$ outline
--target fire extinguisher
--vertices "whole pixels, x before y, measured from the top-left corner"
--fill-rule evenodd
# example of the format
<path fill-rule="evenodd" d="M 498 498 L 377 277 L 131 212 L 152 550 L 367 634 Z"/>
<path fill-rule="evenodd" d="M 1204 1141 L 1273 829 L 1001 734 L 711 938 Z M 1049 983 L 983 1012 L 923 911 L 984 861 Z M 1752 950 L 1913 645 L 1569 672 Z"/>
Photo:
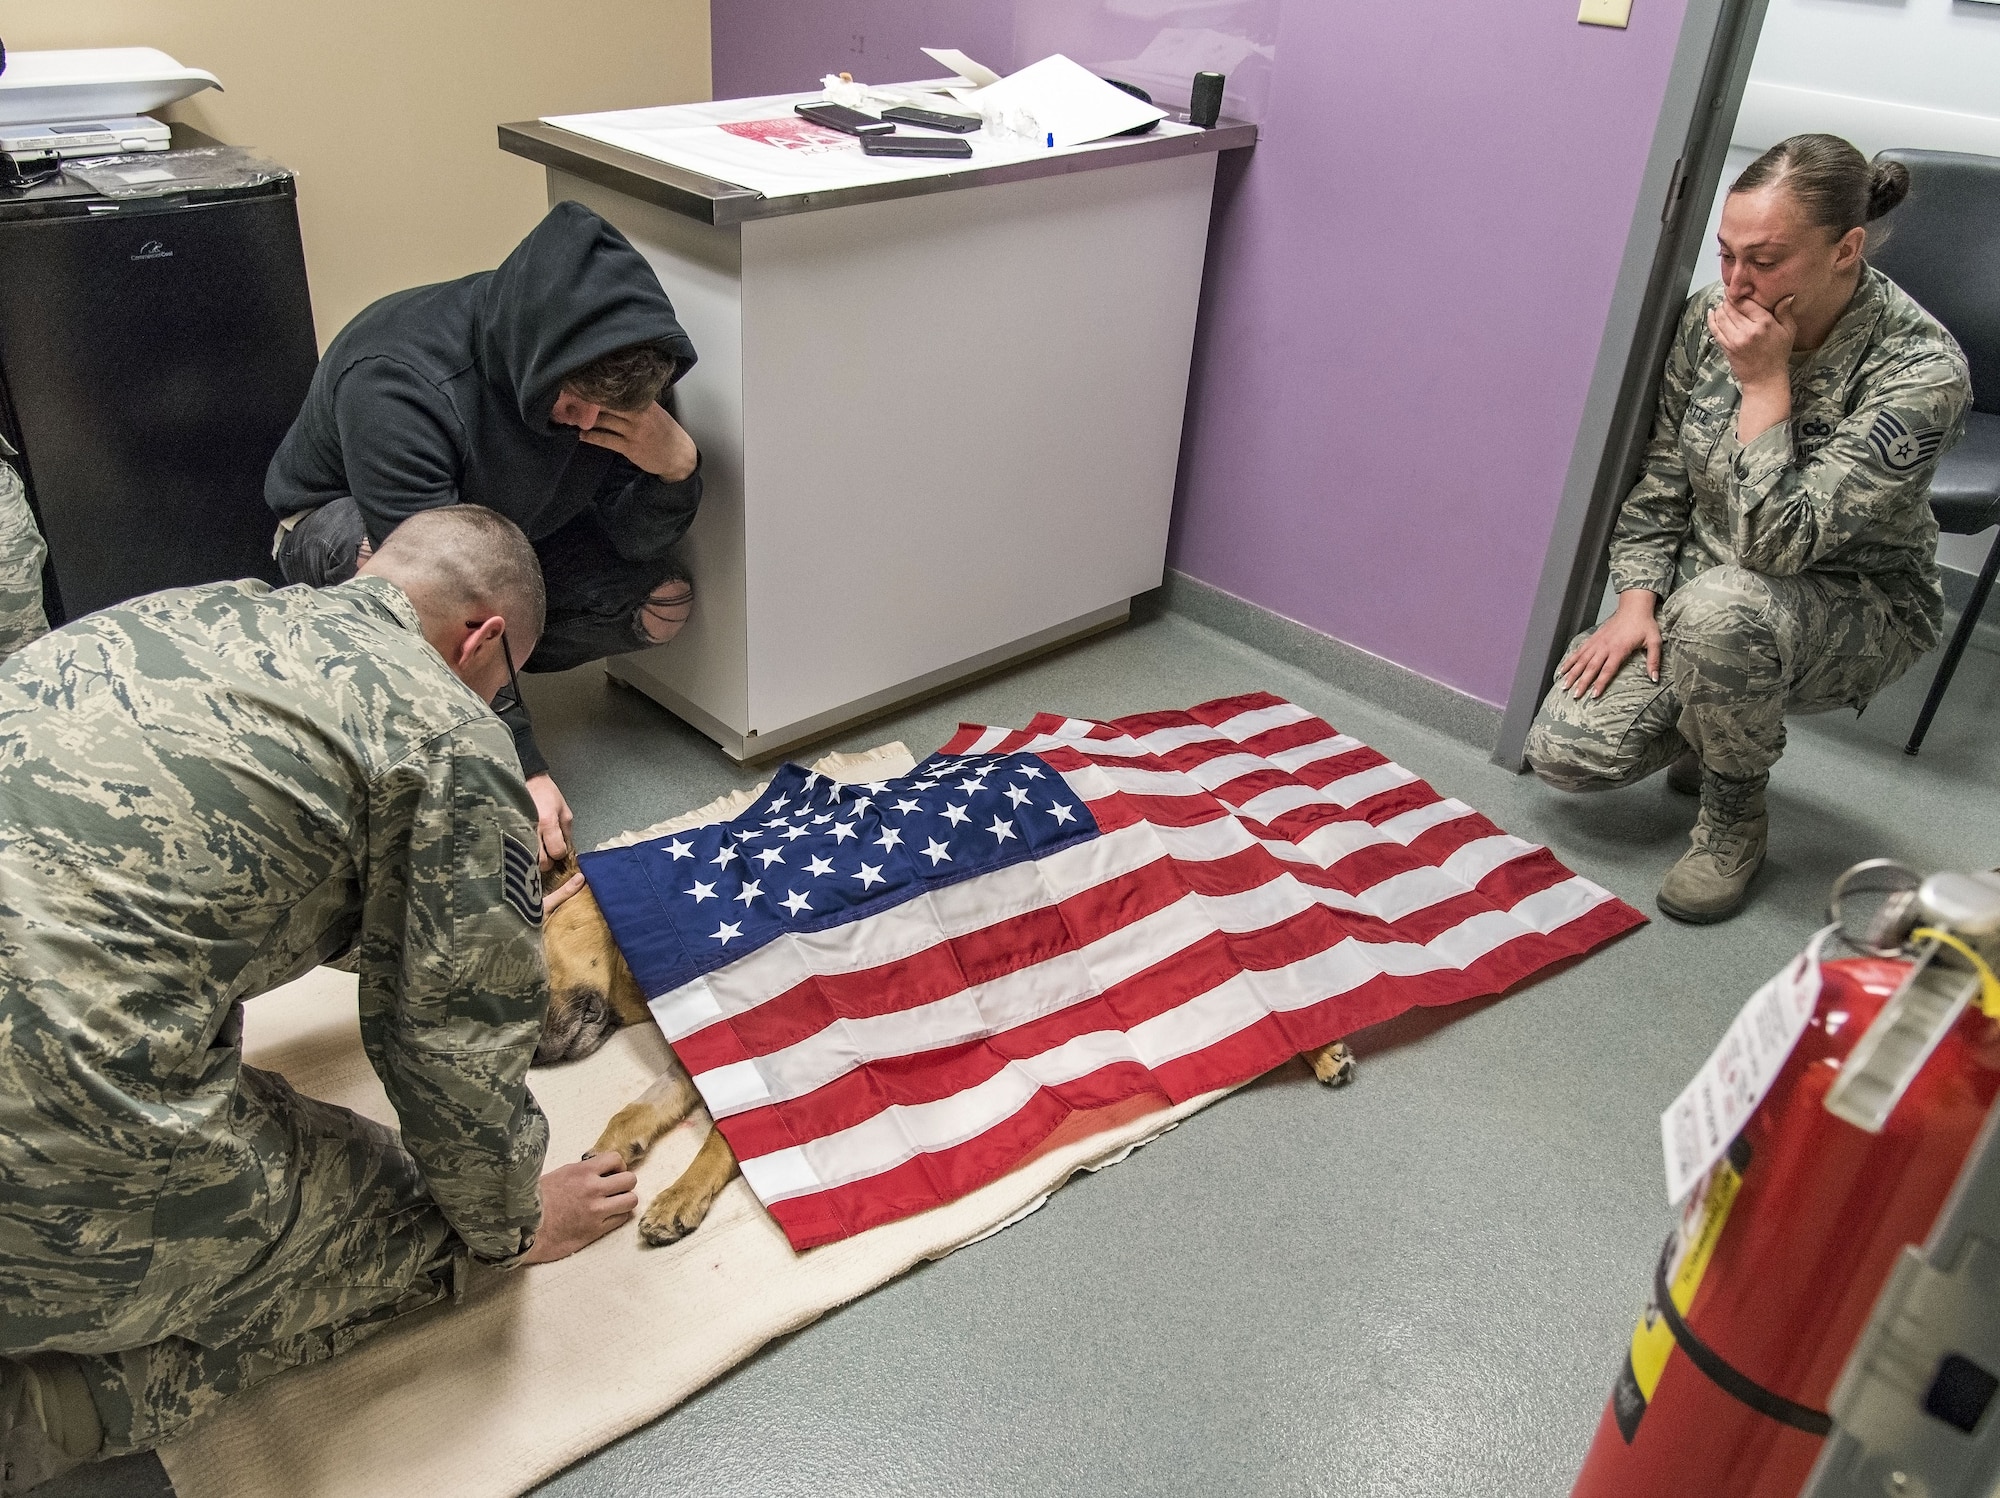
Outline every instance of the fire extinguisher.
<path fill-rule="evenodd" d="M 2000 931 L 2000 879 L 1942 875 L 1885 903 L 1865 948 L 1901 954 L 1837 959 L 1820 964 L 1820 991 L 1805 1029 L 1741 1131 L 1692 1192 L 1654 1270 L 1650 1294 L 1572 1498 L 1796 1498 L 1830 1429 L 1827 1398 L 1901 1249 L 1927 1234 L 2000 1087 L 2000 1023 L 1967 997 L 1983 991 L 2000 1015 L 2000 987 L 1978 948 L 1933 912 L 1979 927 L 1979 947 Z M 1966 890 L 1992 906 L 1991 919 L 1964 915 Z M 1904 1073 L 1859 1105 L 1855 1099 L 1899 1065 Z M 1958 994 L 1948 1013 L 1925 995 Z M 1926 903 L 1939 879 L 1958 880 Z"/>

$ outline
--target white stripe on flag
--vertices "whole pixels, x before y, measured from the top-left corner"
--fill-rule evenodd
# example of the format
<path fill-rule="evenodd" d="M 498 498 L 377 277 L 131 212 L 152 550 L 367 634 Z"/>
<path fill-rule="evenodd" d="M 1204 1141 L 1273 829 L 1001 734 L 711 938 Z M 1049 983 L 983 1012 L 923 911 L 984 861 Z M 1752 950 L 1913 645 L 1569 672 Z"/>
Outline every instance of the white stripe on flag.
<path fill-rule="evenodd" d="M 1478 814 L 1469 805 L 1454 798 L 1442 798 L 1437 801 L 1390 818 L 1376 825 L 1376 830 L 1405 847 L 1431 829 L 1459 818 Z"/>
<path fill-rule="evenodd" d="M 730 965 L 651 999 L 653 1016 L 671 1042 L 727 1016 L 744 1013 L 813 978 L 853 973 L 911 957 L 941 943 L 1062 902 L 1168 857 L 1187 863 L 1211 862 L 1260 845 L 1282 860 L 1327 866 L 1358 848 L 1389 840 L 1365 823 L 1331 823 L 1298 844 L 1256 838 L 1237 820 L 1225 817 L 1184 829 L 1139 822 L 1028 863 L 1022 863 L 929 893 L 871 917 L 821 931 L 787 934 Z M 1277 875 L 1260 890 L 1279 885 L 1306 892 L 1270 909 L 1282 913 L 1231 929 L 1255 930 L 1315 903 L 1393 921 L 1471 890 L 1473 885 L 1436 866 L 1424 866 L 1379 882 L 1358 894 L 1301 885 Z M 1515 857 L 1537 846 L 1506 838 Z"/>
<path fill-rule="evenodd" d="M 1488 875 L 1505 864 L 1530 853 L 1540 851 L 1540 846 L 1507 834 L 1501 833 L 1466 843 L 1452 853 L 1440 866 L 1445 873 L 1468 888 L 1475 887 Z"/>
<path fill-rule="evenodd" d="M 1216 729 L 1210 725 L 1195 723 L 1156 730 L 1141 736 L 1127 737 L 1124 742 L 1134 746 L 1138 752 L 1157 755 L 1163 755 L 1190 744 L 1214 741 L 1221 737 Z"/>
<path fill-rule="evenodd" d="M 806 1039 L 763 1056 L 696 1074 L 695 1079 L 714 1116 L 726 1116 L 773 1101 L 800 1098 L 862 1066 L 1003 1034 L 1099 995 L 1218 931 L 1237 933 L 1264 929 L 1319 904 L 1332 905 L 1346 896 L 1278 878 L 1259 888 L 1223 898 L 1191 894 L 1084 947 L 925 1004 L 877 1015 L 842 1017 Z M 1289 1009 L 1344 993 L 1384 973 L 1409 975 L 1465 966 L 1506 941 L 1545 930 L 1537 895 L 1519 902 L 1525 918 L 1499 911 L 1482 912 L 1434 937 L 1430 943 L 1367 943 L 1344 938 L 1327 951 L 1346 954 L 1330 964 L 1319 953 L 1262 976 L 1288 993 L 1267 1007 Z M 1592 885 L 1581 906 L 1559 905 L 1564 923 L 1605 896 Z"/>
<path fill-rule="evenodd" d="M 1267 824 L 1287 810 L 1305 805 L 1328 804 L 1345 809 L 1382 792 L 1418 780 L 1413 773 L 1390 761 L 1334 780 L 1319 788 L 1299 783 L 1271 789 L 1234 807 L 1224 798 L 1215 798 L 1219 804 Z M 1165 797 L 1187 797 L 1215 791 L 1190 771 L 1141 769 L 1121 764 L 1105 764 L 1066 773 L 1066 778 L 1080 777 L 1093 771 L 1102 778 L 1103 790 L 1091 790 L 1089 799 L 1101 799 L 1116 792 Z M 1244 757 L 1246 764 L 1263 763 Z M 1225 778 L 1237 779 L 1242 770 Z"/>
<path fill-rule="evenodd" d="M 1282 701 L 1264 708 L 1249 710 L 1235 715 L 1216 727 L 1216 732 L 1226 738 L 1239 742 L 1275 728 L 1304 720 L 1312 716 L 1307 710 L 1287 701 Z"/>
<path fill-rule="evenodd" d="M 1341 734 L 1273 753 L 1266 757 L 1266 763 L 1288 773 L 1295 773 L 1306 766 L 1365 747 L 1360 741 L 1348 735 Z"/>
<path fill-rule="evenodd" d="M 1331 805 L 1346 809 L 1383 792 L 1418 780 L 1413 773 L 1391 761 L 1329 782 L 1325 786 L 1317 788 L 1302 784 L 1279 787 L 1254 796 L 1234 809 L 1240 814 L 1268 825 L 1286 812 L 1307 805 Z"/>
<path fill-rule="evenodd" d="M 1092 1032 L 1037 1056 L 1012 1060 L 987 1081 L 927 1104 L 893 1105 L 860 1124 L 793 1147 L 740 1161 L 743 1173 L 757 1195 L 767 1203 L 875 1176 L 923 1153 L 947 1149 L 981 1135 L 1021 1111 L 1040 1087 L 1061 1085 L 1120 1061 L 1135 1061 L 1152 1069 L 1211 1046 L 1249 1027 L 1268 1015 L 1321 1002 L 1331 984 L 1352 985 L 1376 974 L 1363 965 L 1384 951 L 1381 947 L 1349 940 L 1275 972 L 1242 972 L 1191 1000 L 1122 1032 Z M 1587 880 L 1573 879 L 1521 902 L 1518 910 L 1534 904 L 1536 929 L 1552 930 L 1583 914 L 1609 896 Z M 1470 933 L 1467 928 L 1490 924 L 1484 913 L 1453 930 L 1468 936 L 1460 945 L 1481 955 L 1501 944 L 1486 931 Z M 1407 958 L 1428 949 L 1397 944 Z M 1522 924 L 1494 911 L 1518 935 Z M 1430 970 L 1412 965 L 1404 971 Z"/>
<path fill-rule="evenodd" d="M 1180 772 L 1205 790 L 1214 791 L 1239 777 L 1270 770 L 1270 762 L 1258 756 L 1241 752 L 1214 756 Z"/>

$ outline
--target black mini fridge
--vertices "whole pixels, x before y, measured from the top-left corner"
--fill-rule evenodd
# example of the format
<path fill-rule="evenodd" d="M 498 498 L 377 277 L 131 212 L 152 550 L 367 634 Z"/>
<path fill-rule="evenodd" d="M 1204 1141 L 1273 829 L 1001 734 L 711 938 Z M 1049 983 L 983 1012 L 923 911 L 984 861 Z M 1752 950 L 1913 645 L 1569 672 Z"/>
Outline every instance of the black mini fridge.
<path fill-rule="evenodd" d="M 293 181 L 287 176 L 245 187 L 112 200 L 72 178 L 0 194 L 0 434 L 11 444 L 50 552 L 44 592 L 53 624 L 162 588 L 242 577 L 277 579 L 270 553 L 275 519 L 261 497 L 267 465 L 302 403 L 317 357 Z"/>

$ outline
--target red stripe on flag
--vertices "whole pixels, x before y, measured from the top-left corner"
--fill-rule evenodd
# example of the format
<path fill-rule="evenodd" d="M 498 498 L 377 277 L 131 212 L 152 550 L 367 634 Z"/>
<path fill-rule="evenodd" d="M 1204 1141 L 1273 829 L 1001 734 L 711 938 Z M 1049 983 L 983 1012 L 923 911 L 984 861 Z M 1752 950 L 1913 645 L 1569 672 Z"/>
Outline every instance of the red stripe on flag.
<path fill-rule="evenodd" d="M 1324 911 L 1309 911 L 1262 930 L 1234 935 L 1211 934 L 1135 975 L 1069 1007 L 991 1036 L 912 1055 L 870 1061 L 806 1095 L 725 1119 L 725 1135 L 741 1157 L 750 1158 L 857 1126 L 886 1107 L 936 1102 L 989 1080 L 1011 1060 L 1042 1055 L 1081 1035 L 1132 1029 L 1201 997 L 1244 972 L 1279 972 L 1348 938 L 1329 928 Z M 1296 1052 L 1340 1038 L 1412 1005 L 1432 1007 L 1494 992 L 1547 960 L 1550 938 L 1529 931 L 1477 959 L 1463 970 L 1446 968 L 1411 976 L 1378 975 L 1309 1007 L 1279 1013 Z M 1175 1100 L 1231 1082 L 1204 1082 L 1176 1095 Z M 1628 926 L 1637 914 L 1624 907 Z"/>
<path fill-rule="evenodd" d="M 682 1037 L 675 1047 L 691 1070 L 704 1071 L 801 1043 L 843 1018 L 865 1018 L 913 1009 L 1089 945 L 1164 909 L 1190 893 L 1219 898 L 1249 893 L 1286 876 L 1304 885 L 1362 895 L 1391 875 L 1428 867 L 1394 846 L 1370 846 L 1327 868 L 1283 862 L 1263 848 L 1250 848 L 1205 862 L 1164 857 L 1042 909 L 1018 915 L 884 964 L 852 972 L 815 975 L 743 1013 Z M 1330 942 L 1351 936 L 1366 941 L 1405 939 L 1426 942 L 1481 909 L 1506 908 L 1569 875 L 1546 854 L 1529 877 L 1457 895 L 1391 923 L 1369 912 L 1322 909 L 1320 929 Z"/>

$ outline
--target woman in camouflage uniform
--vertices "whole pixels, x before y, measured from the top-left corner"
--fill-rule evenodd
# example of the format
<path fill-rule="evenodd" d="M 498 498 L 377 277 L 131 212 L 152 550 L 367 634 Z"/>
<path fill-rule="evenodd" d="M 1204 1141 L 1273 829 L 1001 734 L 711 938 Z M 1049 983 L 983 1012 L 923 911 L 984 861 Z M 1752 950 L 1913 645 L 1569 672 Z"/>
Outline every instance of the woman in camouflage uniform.
<path fill-rule="evenodd" d="M 1804 134 L 1779 143 L 1743 171 L 1726 200 L 1719 234 L 1722 280 L 1691 297 L 1668 361 L 1642 474 L 1621 508 L 1610 557 L 1617 612 L 1573 643 L 1527 740 L 1527 759 L 1540 778 L 1569 791 L 1628 785 L 1666 766 L 1675 788 L 1701 793 L 1690 849 L 1667 874 L 1656 899 L 1664 913 L 1694 923 L 1722 920 L 1739 910 L 1767 849 L 1766 783 L 1785 743 L 1785 715 L 1863 706 L 1938 641 L 1943 609 L 1927 489 L 1939 455 L 1960 436 L 1971 395 L 1967 362 L 1949 332 L 1865 259 L 1870 223 L 1907 195 L 1908 173 L 1897 163 L 1870 164 L 1839 137 Z"/>

